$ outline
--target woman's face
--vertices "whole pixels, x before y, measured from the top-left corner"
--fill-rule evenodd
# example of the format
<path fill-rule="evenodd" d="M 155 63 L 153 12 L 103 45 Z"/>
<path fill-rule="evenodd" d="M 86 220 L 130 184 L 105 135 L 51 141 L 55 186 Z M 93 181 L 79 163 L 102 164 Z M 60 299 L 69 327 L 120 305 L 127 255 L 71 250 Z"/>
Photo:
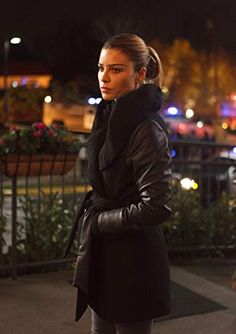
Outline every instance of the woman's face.
<path fill-rule="evenodd" d="M 111 100 L 116 99 L 125 94 L 139 87 L 141 81 L 145 79 L 146 69 L 144 66 L 139 72 L 135 72 L 133 63 L 126 54 L 118 49 L 112 48 L 114 49 L 102 49 L 100 55 L 98 66 L 98 77 L 99 85 L 101 92 L 103 100 Z"/>

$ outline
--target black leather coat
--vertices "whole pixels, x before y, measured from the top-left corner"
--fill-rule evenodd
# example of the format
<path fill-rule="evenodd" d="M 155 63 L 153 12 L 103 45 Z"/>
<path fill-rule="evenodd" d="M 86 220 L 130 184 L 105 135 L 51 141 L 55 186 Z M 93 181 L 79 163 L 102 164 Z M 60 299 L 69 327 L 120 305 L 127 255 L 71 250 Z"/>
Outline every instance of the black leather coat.
<path fill-rule="evenodd" d="M 79 252 L 73 285 L 78 288 L 77 312 L 76 321 L 80 318 L 86 308 L 87 303 L 104 319 L 115 322 L 144 320 L 166 315 L 170 310 L 170 281 L 168 257 L 160 223 L 166 221 L 171 213 L 169 203 L 171 196 L 170 182 L 171 176 L 170 164 L 171 160 L 171 155 L 167 129 L 158 112 L 161 106 L 161 89 L 148 83 L 120 98 L 115 102 L 102 101 L 98 107 L 93 127 L 88 143 L 89 178 L 93 191 L 87 194 L 77 221 L 81 227 Z"/>

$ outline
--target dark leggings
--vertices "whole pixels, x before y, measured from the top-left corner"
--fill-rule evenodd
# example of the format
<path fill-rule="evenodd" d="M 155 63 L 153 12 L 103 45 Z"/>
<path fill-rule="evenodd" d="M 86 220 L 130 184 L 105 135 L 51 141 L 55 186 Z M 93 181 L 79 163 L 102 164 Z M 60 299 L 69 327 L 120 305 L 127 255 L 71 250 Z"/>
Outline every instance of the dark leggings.
<path fill-rule="evenodd" d="M 92 310 L 91 309 L 92 315 L 92 319 L 91 334 L 151 334 L 152 330 L 152 319 L 150 320 L 134 322 L 110 322 L 105 320 L 100 317 Z"/>

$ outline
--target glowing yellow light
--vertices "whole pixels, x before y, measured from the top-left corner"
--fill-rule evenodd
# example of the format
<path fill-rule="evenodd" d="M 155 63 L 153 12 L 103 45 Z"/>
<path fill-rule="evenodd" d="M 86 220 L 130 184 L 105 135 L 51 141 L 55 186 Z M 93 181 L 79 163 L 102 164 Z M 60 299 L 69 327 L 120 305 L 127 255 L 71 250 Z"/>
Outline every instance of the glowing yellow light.
<path fill-rule="evenodd" d="M 194 190 L 198 189 L 198 184 L 194 181 L 192 185 L 192 187 Z"/>
<path fill-rule="evenodd" d="M 169 90 L 168 89 L 167 87 L 163 87 L 162 90 L 163 93 L 166 94 L 167 94 Z"/>
<path fill-rule="evenodd" d="M 226 130 L 229 126 L 227 122 L 223 122 L 221 126 L 222 126 L 222 128 Z"/>

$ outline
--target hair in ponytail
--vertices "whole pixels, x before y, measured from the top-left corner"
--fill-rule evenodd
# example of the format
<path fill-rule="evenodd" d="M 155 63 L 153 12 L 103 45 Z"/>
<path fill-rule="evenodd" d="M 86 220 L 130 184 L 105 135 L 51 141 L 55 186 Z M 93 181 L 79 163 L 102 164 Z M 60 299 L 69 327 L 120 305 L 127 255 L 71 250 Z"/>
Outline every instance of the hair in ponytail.
<path fill-rule="evenodd" d="M 121 33 L 123 34 L 116 35 L 110 38 L 103 46 L 104 49 L 108 49 L 115 48 L 120 50 L 125 53 L 134 64 L 134 69 L 138 72 L 142 67 L 146 67 L 147 69 L 146 77 L 143 84 L 148 83 L 152 83 L 157 85 L 162 89 L 163 81 L 163 70 L 162 66 L 161 61 L 156 51 L 151 47 L 146 45 L 143 39 L 138 36 L 134 34 L 126 33 Z"/>
<path fill-rule="evenodd" d="M 148 46 L 147 47 L 149 51 L 149 61 L 147 65 L 146 83 L 147 82 L 156 83 L 158 86 L 162 88 L 163 86 L 164 75 L 163 70 L 162 64 L 158 54 L 157 53 L 152 47 Z"/>

